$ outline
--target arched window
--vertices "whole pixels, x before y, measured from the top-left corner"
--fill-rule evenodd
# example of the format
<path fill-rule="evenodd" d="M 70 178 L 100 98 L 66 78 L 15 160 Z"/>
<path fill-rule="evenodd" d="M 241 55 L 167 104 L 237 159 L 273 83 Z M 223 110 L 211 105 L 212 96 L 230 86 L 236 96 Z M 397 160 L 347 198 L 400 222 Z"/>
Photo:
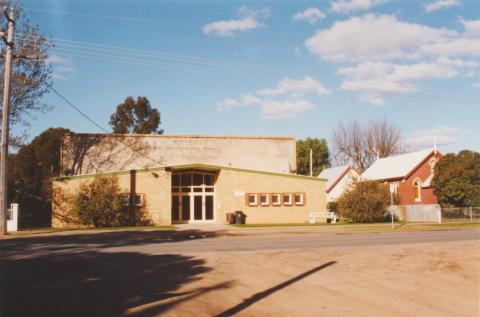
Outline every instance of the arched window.
<path fill-rule="evenodd" d="M 414 188 L 414 192 L 415 202 L 420 202 L 421 200 L 421 188 L 422 184 L 420 179 L 416 179 L 413 184 Z"/>
<path fill-rule="evenodd" d="M 429 165 L 431 169 L 431 173 L 433 174 L 435 165 L 437 161 L 435 160 L 437 159 L 433 158 L 429 161 Z"/>

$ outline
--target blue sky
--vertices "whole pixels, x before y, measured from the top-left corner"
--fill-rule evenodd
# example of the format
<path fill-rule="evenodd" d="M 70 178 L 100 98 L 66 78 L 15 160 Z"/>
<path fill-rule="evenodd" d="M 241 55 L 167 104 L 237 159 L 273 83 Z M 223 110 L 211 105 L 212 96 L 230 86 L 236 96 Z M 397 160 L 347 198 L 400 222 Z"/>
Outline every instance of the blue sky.
<path fill-rule="evenodd" d="M 401 1 L 389 0 L 334 0 L 324 1 L 23 1 L 24 7 L 32 13 L 31 20 L 55 40 L 56 48 L 50 53 L 54 72 L 54 87 L 100 124 L 108 127 L 109 116 L 126 96 L 146 96 L 162 113 L 162 128 L 170 134 L 257 135 L 290 135 L 300 138 L 309 136 L 329 139 L 333 127 L 341 120 L 357 119 L 362 122 L 386 118 L 399 126 L 408 148 L 420 149 L 432 145 L 434 136 L 443 152 L 467 148 L 480 151 L 480 1 L 450 0 Z M 29 130 L 32 137 L 47 128 L 61 126 L 80 132 L 101 132 L 97 128 L 77 114 L 55 95 L 50 94 L 43 100 L 55 110 L 37 116 Z"/>

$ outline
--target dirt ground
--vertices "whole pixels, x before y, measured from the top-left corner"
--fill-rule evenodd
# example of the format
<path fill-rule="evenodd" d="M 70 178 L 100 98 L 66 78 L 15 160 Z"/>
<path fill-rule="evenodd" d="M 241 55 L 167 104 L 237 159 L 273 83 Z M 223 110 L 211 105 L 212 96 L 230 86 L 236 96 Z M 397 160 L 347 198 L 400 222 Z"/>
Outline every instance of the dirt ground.
<path fill-rule="evenodd" d="M 480 268 L 480 242 L 457 242 L 440 244 L 420 244 L 390 247 L 386 246 L 307 250 L 286 250 L 276 251 L 191 253 L 187 255 L 206 260 L 205 265 L 215 269 L 176 291 L 187 294 L 182 297 L 170 298 L 176 305 L 162 314 L 169 316 L 274 316 L 473 316 L 480 316 L 479 272 Z M 148 307 L 141 306 L 128 310 L 133 314 Z M 209 286 L 221 286 L 209 290 Z M 159 303 L 151 303 L 147 306 L 153 306 Z"/>
<path fill-rule="evenodd" d="M 187 229 L 183 231 L 132 231 L 59 233 L 6 239 L 0 242 L 0 304 L 2 316 L 232 316 L 480 316 L 480 233 L 479 229 L 389 233 L 381 232 L 357 233 L 339 232 L 318 228 L 301 231 L 284 229 L 248 231 L 214 232 Z"/>

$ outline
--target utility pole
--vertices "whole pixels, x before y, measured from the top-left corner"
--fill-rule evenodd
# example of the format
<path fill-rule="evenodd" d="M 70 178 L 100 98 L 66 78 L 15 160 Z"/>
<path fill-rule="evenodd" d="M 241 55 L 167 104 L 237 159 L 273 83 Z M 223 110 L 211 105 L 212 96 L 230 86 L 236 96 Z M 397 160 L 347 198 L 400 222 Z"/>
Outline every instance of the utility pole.
<path fill-rule="evenodd" d="M 313 152 L 311 148 L 309 149 L 310 161 L 310 177 L 314 176 L 313 175 Z"/>
<path fill-rule="evenodd" d="M 2 121 L 1 142 L 0 165 L 0 235 L 4 236 L 6 233 L 6 214 L 8 209 L 7 190 L 7 173 L 8 151 L 9 132 L 10 98 L 10 86 L 13 51 L 13 42 L 15 23 L 15 13 L 13 8 L 6 7 L 3 12 L 8 21 L 7 37 L 5 41 L 6 45 L 5 64 L 4 70 L 5 72 L 3 98 Z"/>

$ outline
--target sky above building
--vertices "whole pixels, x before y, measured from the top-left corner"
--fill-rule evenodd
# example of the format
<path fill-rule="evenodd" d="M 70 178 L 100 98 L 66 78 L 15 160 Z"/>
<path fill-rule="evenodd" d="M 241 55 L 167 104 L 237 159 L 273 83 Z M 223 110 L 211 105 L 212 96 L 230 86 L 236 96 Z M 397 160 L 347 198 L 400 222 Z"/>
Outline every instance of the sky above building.
<path fill-rule="evenodd" d="M 53 68 L 53 82 L 56 89 L 97 122 L 108 128 L 108 121 L 116 106 L 128 96 L 145 96 L 161 111 L 163 128 L 167 134 L 253 135 L 289 135 L 301 138 L 310 136 L 330 139 L 332 130 L 340 121 L 347 122 L 354 119 L 365 123 L 379 119 L 388 119 L 401 129 L 407 149 L 420 149 L 432 146 L 434 138 L 443 152 L 466 149 L 480 150 L 480 1 L 448 0 L 405 1 L 385 0 L 277 1 L 23 1 L 26 12 L 31 12 L 31 21 L 55 42 L 50 58 Z M 31 138 L 49 127 L 65 127 L 77 132 L 102 132 L 82 117 L 57 96 L 51 93 L 43 99 L 54 110 L 37 115 L 28 129 Z M 14 127 L 17 132 L 26 128 Z"/>

